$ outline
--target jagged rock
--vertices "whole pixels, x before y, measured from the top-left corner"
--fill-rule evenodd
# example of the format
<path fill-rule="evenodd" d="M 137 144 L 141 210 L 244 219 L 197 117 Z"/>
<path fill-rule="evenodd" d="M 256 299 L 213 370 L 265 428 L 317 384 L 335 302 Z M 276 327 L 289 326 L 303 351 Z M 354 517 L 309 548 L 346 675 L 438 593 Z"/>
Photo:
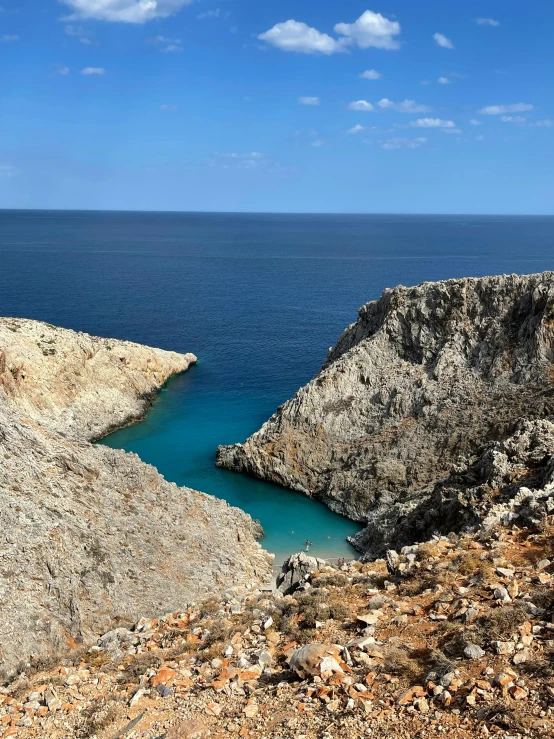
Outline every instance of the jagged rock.
<path fill-rule="evenodd" d="M 467 659 L 475 660 L 483 658 L 486 654 L 484 650 L 479 646 L 475 644 L 468 644 L 464 649 L 464 654 Z"/>
<path fill-rule="evenodd" d="M 304 551 L 292 555 L 286 560 L 282 567 L 277 579 L 277 586 L 278 590 L 285 594 L 290 594 L 306 583 L 312 574 L 326 565 L 325 561 L 321 559 L 307 555 Z"/>
<path fill-rule="evenodd" d="M 296 651 L 293 655 L 290 661 L 290 668 L 296 672 L 299 677 L 304 678 L 316 675 L 320 676 L 324 672 L 343 672 L 338 660 L 340 655 L 340 650 L 335 645 L 317 644 L 307 644 Z"/>
<path fill-rule="evenodd" d="M 509 514 L 520 516 L 522 523 L 540 526 L 549 491 L 536 501 L 532 490 L 528 506 L 519 500 L 511 510 L 488 499 L 493 488 L 506 487 L 506 499 L 514 498 L 522 484 L 512 484 L 514 467 L 524 458 L 543 467 L 544 476 L 535 487 L 551 485 L 554 479 L 554 463 L 550 461 L 554 426 L 547 420 L 553 413 L 552 344 L 554 324 L 554 273 L 524 276 L 515 275 L 454 280 L 386 290 L 380 299 L 360 308 L 358 320 L 345 330 L 317 376 L 284 405 L 244 444 L 218 448 L 218 465 L 245 472 L 319 498 L 335 511 L 368 525 L 352 542 L 367 556 L 383 556 L 386 550 L 429 539 L 434 531 L 446 533 L 479 524 L 491 513 L 491 525 Z"/>
<path fill-rule="evenodd" d="M 123 628 L 117 628 L 105 634 L 97 640 L 97 645 L 100 650 L 110 652 L 115 652 L 126 649 L 139 643 L 139 639 L 135 633 Z"/>
<path fill-rule="evenodd" d="M 514 653 L 516 645 L 514 641 L 493 641 L 492 645 L 495 649 L 496 653 L 500 655 L 510 655 Z"/>
<path fill-rule="evenodd" d="M 141 418 L 155 393 L 171 375 L 186 370 L 196 358 L 110 339 L 100 339 L 34 321 L 0 318 L 0 565 L 0 600 L 3 609 L 0 624 L 0 674 L 8 676 L 32 656 L 38 660 L 92 641 L 118 625 L 136 622 L 142 615 L 159 616 L 183 607 L 188 601 L 229 588 L 246 588 L 271 576 L 271 561 L 255 540 L 256 529 L 250 517 L 221 500 L 166 482 L 153 467 L 145 464 L 135 455 L 88 443 L 119 426 Z"/>
<path fill-rule="evenodd" d="M 190 720 L 181 721 L 170 728 L 166 735 L 166 739 L 202 739 L 210 735 L 211 729 L 198 719 L 188 719 Z"/>

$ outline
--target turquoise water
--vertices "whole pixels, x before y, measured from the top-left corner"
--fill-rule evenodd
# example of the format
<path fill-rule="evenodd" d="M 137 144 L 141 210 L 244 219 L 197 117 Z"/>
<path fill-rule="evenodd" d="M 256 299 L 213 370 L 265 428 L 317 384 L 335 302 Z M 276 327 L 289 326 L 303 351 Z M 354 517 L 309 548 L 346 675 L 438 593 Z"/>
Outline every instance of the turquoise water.
<path fill-rule="evenodd" d="M 364 302 L 378 297 L 385 287 L 447 278 L 510 272 L 534 272 L 554 268 L 554 217 L 440 216 L 387 216 L 0 211 L 0 314 L 34 318 L 99 335 L 131 340 L 167 349 L 196 353 L 200 363 L 168 384 L 144 422 L 110 436 L 104 443 L 134 451 L 172 480 L 224 498 L 259 518 L 267 534 L 263 543 L 280 560 L 310 539 L 315 553 L 324 556 L 347 556 L 352 552 L 344 539 L 359 527 L 305 497 L 214 467 L 216 446 L 244 440 L 321 367 L 327 351 Z"/>
<path fill-rule="evenodd" d="M 261 481 L 216 468 L 214 464 L 214 451 L 220 443 L 232 443 L 246 438 L 253 429 L 248 396 L 241 393 L 230 393 L 225 399 L 202 391 L 202 374 L 210 371 L 207 361 L 202 360 L 182 376 L 172 379 L 162 391 L 144 422 L 114 433 L 103 442 L 110 446 L 136 452 L 145 461 L 155 465 L 164 476 L 180 485 L 186 485 L 223 498 L 246 511 L 261 522 L 266 532 L 263 547 L 276 554 L 276 563 L 282 562 L 290 553 L 303 549 L 307 539 L 313 542 L 310 552 L 328 558 L 356 555 L 345 539 L 361 528 L 347 519 L 332 513 L 327 507 L 304 496 Z"/>

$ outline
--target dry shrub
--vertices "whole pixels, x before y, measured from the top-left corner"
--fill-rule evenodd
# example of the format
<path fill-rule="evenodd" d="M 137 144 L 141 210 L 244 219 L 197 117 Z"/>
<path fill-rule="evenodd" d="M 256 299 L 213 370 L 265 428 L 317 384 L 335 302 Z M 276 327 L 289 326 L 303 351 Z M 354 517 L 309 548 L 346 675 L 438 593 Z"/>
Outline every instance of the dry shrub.
<path fill-rule="evenodd" d="M 483 647 L 485 641 L 482 634 L 479 629 L 469 628 L 453 622 L 445 621 L 440 624 L 437 630 L 439 635 L 439 644 L 446 654 L 455 657 L 461 657 L 465 648 L 468 644 L 476 644 Z"/>
<path fill-rule="evenodd" d="M 392 647 L 387 650 L 382 667 L 384 673 L 396 676 L 411 684 L 415 683 L 421 679 L 423 672 L 422 665 L 417 661 L 408 655 L 404 649 Z"/>
<path fill-rule="evenodd" d="M 428 590 L 434 590 L 440 582 L 438 576 L 434 573 L 428 571 L 414 570 L 412 574 L 403 581 L 400 585 L 400 594 L 406 596 L 411 597 L 419 595 Z"/>
<path fill-rule="evenodd" d="M 205 638 L 203 644 L 207 647 L 212 647 L 217 644 L 222 643 L 230 637 L 232 629 L 231 624 L 223 618 L 212 620 L 207 627 L 209 631 L 208 635 Z"/>
<path fill-rule="evenodd" d="M 338 573 L 331 575 L 322 575 L 313 579 L 313 583 L 315 587 L 328 587 L 332 586 L 337 587 L 345 587 L 347 584 L 347 577 L 343 574 Z"/>
<path fill-rule="evenodd" d="M 204 618 L 211 617 L 215 616 L 222 608 L 221 604 L 218 600 L 214 599 L 210 599 L 202 603 L 200 610 L 200 619 Z"/>
<path fill-rule="evenodd" d="M 86 708 L 80 713 L 80 724 L 76 730 L 76 736 L 79 739 L 87 739 L 97 734 L 102 730 L 115 723 L 117 719 L 117 708 L 113 703 L 106 705 L 104 699 L 96 699 Z"/>
<path fill-rule="evenodd" d="M 417 550 L 416 555 L 418 561 L 423 562 L 429 562 L 433 558 L 438 557 L 441 550 L 434 544 L 428 542 L 420 545 Z"/>
<path fill-rule="evenodd" d="M 490 641 L 498 640 L 502 641 L 512 639 L 517 633 L 518 629 L 528 618 L 527 612 L 522 604 L 509 604 L 496 609 L 486 616 L 481 617 L 477 623 L 478 633 L 486 639 Z"/>
<path fill-rule="evenodd" d="M 494 569 L 492 563 L 487 559 L 482 559 L 480 551 L 468 551 L 458 557 L 456 561 L 458 572 L 467 577 L 476 577 L 484 583 L 490 581 L 494 573 Z"/>
<path fill-rule="evenodd" d="M 434 649 L 430 652 L 427 664 L 428 668 L 436 674 L 438 679 L 442 678 L 445 675 L 455 670 L 456 666 L 441 649 Z"/>
<path fill-rule="evenodd" d="M 132 661 L 128 664 L 118 677 L 118 682 L 123 683 L 139 683 L 140 677 L 146 673 L 151 668 L 158 668 L 162 665 L 162 660 L 151 652 L 144 652 L 133 657 Z"/>

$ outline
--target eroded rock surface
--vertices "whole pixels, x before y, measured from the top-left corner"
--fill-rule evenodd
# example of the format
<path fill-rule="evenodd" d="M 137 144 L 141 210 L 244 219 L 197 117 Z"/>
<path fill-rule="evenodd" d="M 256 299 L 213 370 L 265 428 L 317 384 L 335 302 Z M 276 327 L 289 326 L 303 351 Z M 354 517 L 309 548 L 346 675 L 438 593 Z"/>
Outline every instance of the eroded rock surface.
<path fill-rule="evenodd" d="M 438 518 L 436 509 L 429 509 L 435 486 L 453 470 L 463 471 L 487 446 L 508 439 L 519 422 L 550 418 L 554 407 L 554 272 L 525 276 L 512 275 L 473 279 L 461 279 L 386 290 L 380 299 L 362 306 L 357 322 L 348 327 L 329 354 L 319 374 L 271 417 L 262 428 L 244 443 L 218 449 L 218 465 L 254 475 L 321 499 L 332 509 L 372 527 L 354 541 L 362 551 L 383 554 L 398 520 L 418 507 L 430 519 L 428 528 L 421 526 L 420 536 L 428 535 Z M 445 526 L 452 531 L 451 520 Z"/>
<path fill-rule="evenodd" d="M 148 347 L 131 342 L 95 337 L 32 320 L 0 318 L 0 385 L 10 402 L 24 417 L 38 420 L 43 425 L 71 437 L 89 441 L 100 438 L 115 429 L 142 418 L 152 399 L 168 378 L 187 369 L 197 358 L 192 354 L 181 354 Z"/>
<path fill-rule="evenodd" d="M 142 415 L 153 394 L 171 375 L 185 370 L 196 357 L 152 349 L 131 343 L 99 339 L 32 321 L 0 319 L 0 603 L 0 673 L 9 674 L 29 660 L 46 658 L 89 641 L 108 630 L 135 622 L 140 616 L 157 616 L 179 608 L 191 600 L 231 588 L 247 588 L 271 576 L 271 561 L 255 539 L 260 530 L 248 515 L 213 497 L 166 482 L 158 472 L 134 455 L 87 442 Z"/>

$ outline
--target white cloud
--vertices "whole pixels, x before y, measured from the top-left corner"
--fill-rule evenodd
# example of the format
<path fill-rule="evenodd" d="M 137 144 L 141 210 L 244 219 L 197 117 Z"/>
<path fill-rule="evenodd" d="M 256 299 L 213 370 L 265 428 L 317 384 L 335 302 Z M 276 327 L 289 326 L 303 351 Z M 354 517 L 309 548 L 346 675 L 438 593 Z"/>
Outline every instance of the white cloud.
<path fill-rule="evenodd" d="M 251 159 L 258 160 L 263 158 L 263 154 L 259 152 L 254 151 L 249 153 L 241 154 L 233 152 L 234 153 L 216 153 L 216 156 L 235 159 Z"/>
<path fill-rule="evenodd" d="M 554 121 L 549 119 L 545 119 L 543 120 L 539 120 L 529 124 L 530 125 L 534 127 L 545 127 L 549 128 L 553 126 L 554 126 Z"/>
<path fill-rule="evenodd" d="M 261 153 L 256 151 L 245 153 L 232 152 L 232 153 L 216 153 L 215 156 L 222 161 L 222 166 L 226 169 L 230 168 L 247 169 L 267 168 L 272 162 Z"/>
<path fill-rule="evenodd" d="M 334 28 L 335 32 L 344 38 L 344 43 L 355 45 L 363 49 L 372 47 L 391 50 L 400 48 L 400 43 L 392 37 L 399 35 L 401 30 L 400 23 L 387 19 L 383 15 L 367 10 L 353 24 L 343 23 L 337 23 Z"/>
<path fill-rule="evenodd" d="M 421 118 L 423 119 L 418 119 L 409 123 L 410 127 L 425 128 L 429 128 L 452 129 L 456 128 L 456 124 L 450 120 L 445 120 L 437 118 Z"/>
<path fill-rule="evenodd" d="M 298 103 L 304 105 L 318 106 L 320 103 L 320 99 L 319 97 L 311 96 L 302 96 L 298 98 Z"/>
<path fill-rule="evenodd" d="M 523 112 L 533 110 L 533 104 L 517 103 L 516 104 L 504 105 L 493 105 L 484 107 L 478 111 L 480 114 L 489 115 L 500 115 L 502 114 Z"/>
<path fill-rule="evenodd" d="M 500 22 L 494 19 L 490 18 L 476 18 L 476 23 L 480 25 L 486 25 L 494 27 L 500 26 Z"/>
<path fill-rule="evenodd" d="M 375 107 L 369 102 L 365 100 L 359 100 L 350 103 L 348 107 L 349 110 L 369 112 L 374 111 Z"/>
<path fill-rule="evenodd" d="M 479 135 L 475 137 L 476 142 L 477 141 L 482 141 L 486 138 L 485 137 L 484 135 Z"/>
<path fill-rule="evenodd" d="M 94 67 L 87 67 L 81 70 L 81 74 L 87 76 L 95 76 L 93 75 L 101 76 L 105 75 L 105 70 L 104 68 Z"/>
<path fill-rule="evenodd" d="M 179 38 L 172 39 L 161 35 L 155 37 L 146 41 L 146 43 L 153 45 L 159 45 L 164 47 L 159 50 L 165 53 L 183 52 L 182 44 L 182 40 Z"/>
<path fill-rule="evenodd" d="M 381 147 L 386 150 L 395 150 L 404 148 L 415 149 L 428 142 L 426 137 L 419 137 L 412 139 L 404 137 L 397 138 L 392 138 L 380 143 Z"/>
<path fill-rule="evenodd" d="M 447 77 L 442 76 L 438 78 L 438 83 L 443 85 L 450 84 L 451 82 L 451 80 Z"/>
<path fill-rule="evenodd" d="M 434 33 L 433 38 L 440 47 L 444 48 L 453 49 L 454 46 L 451 40 L 444 35 L 440 33 Z"/>
<path fill-rule="evenodd" d="M 431 83 L 431 81 L 429 80 L 424 80 L 426 79 L 420 81 L 421 86 L 422 85 L 430 85 Z"/>
<path fill-rule="evenodd" d="M 177 12 L 186 5 L 190 4 L 194 0 L 59 0 L 64 4 L 68 6 L 74 11 L 66 20 L 91 19 L 117 22 L 142 23 L 158 18 L 165 18 Z"/>
<path fill-rule="evenodd" d="M 146 43 L 154 45 L 165 44 L 181 44 L 182 42 L 180 38 L 173 39 L 166 37 L 162 35 L 159 35 L 155 37 L 147 40 Z"/>
<path fill-rule="evenodd" d="M 371 69 L 372 70 L 367 70 L 360 74 L 360 78 L 370 80 L 377 80 L 382 78 L 382 75 L 377 70 Z"/>
<path fill-rule="evenodd" d="M 379 129 L 375 126 L 364 126 L 357 124 L 346 132 L 348 134 L 368 133 L 368 132 L 373 133 L 377 132 Z"/>
<path fill-rule="evenodd" d="M 415 101 L 406 99 L 403 102 L 395 103 L 386 98 L 382 98 L 378 103 L 379 107 L 386 110 L 393 110 L 397 112 L 408 113 L 418 113 L 429 112 L 433 109 L 426 105 L 418 104 Z"/>
<path fill-rule="evenodd" d="M 501 116 L 501 121 L 508 123 L 513 123 L 520 124 L 525 123 L 527 119 L 525 117 L 521 116 L 510 116 L 505 115 Z"/>
<path fill-rule="evenodd" d="M 399 42 L 393 38 L 400 33 L 400 24 L 396 21 L 391 21 L 380 14 L 370 11 L 366 11 L 353 23 L 339 23 L 335 25 L 334 30 L 339 37 L 338 39 L 296 20 L 292 19 L 277 24 L 267 31 L 258 35 L 258 39 L 284 51 L 312 54 L 323 54 L 327 55 L 347 51 L 349 46 L 356 46 L 363 49 L 371 47 L 383 49 L 396 49 L 401 48 Z"/>
<path fill-rule="evenodd" d="M 85 35 L 84 29 L 80 26 L 66 25 L 64 30 L 67 35 L 73 37 L 78 38 L 80 42 L 87 45 L 91 45 L 92 41 Z"/>
<path fill-rule="evenodd" d="M 220 17 L 221 12 L 219 8 L 215 9 L 209 10 L 208 11 L 201 13 L 197 15 L 197 19 L 201 19 L 216 18 Z"/>
<path fill-rule="evenodd" d="M 284 51 L 296 52 L 310 54 L 318 53 L 328 55 L 345 50 L 342 44 L 328 35 L 320 32 L 304 23 L 292 20 L 277 24 L 266 32 L 259 35 L 258 39 Z"/>
<path fill-rule="evenodd" d="M 318 140 L 311 142 L 311 146 L 315 148 L 319 148 L 323 146 L 325 142 L 321 140 Z"/>
<path fill-rule="evenodd" d="M 0 178 L 10 178 L 14 176 L 16 172 L 15 168 L 9 164 L 0 164 Z"/>
<path fill-rule="evenodd" d="M 60 75 L 65 76 L 69 74 L 70 70 L 67 66 L 61 66 L 58 68 L 56 73 Z"/>
<path fill-rule="evenodd" d="M 480 120 L 473 118 L 468 122 L 473 126 L 477 126 L 482 125 L 482 122 Z"/>
<path fill-rule="evenodd" d="M 176 111 L 178 108 L 178 106 L 173 104 L 163 104 L 160 106 L 160 110 L 165 111 Z"/>
<path fill-rule="evenodd" d="M 20 40 L 19 36 L 15 34 L 5 34 L 0 37 L 0 41 L 4 43 L 11 43 L 16 42 Z"/>

